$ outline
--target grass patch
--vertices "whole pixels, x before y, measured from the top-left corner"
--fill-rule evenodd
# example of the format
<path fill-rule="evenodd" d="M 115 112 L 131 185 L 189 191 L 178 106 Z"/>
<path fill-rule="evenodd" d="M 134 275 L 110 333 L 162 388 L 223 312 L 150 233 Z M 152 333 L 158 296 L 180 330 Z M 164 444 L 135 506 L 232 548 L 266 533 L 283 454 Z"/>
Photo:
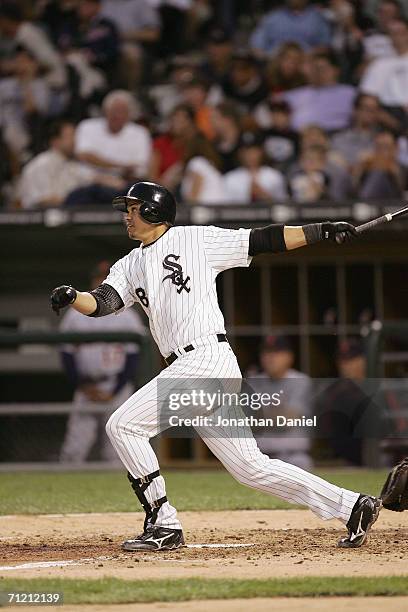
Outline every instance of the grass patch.
<path fill-rule="evenodd" d="M 4 592 L 20 591 L 29 592 L 63 592 L 65 604 L 100 604 L 161 602 L 215 599 L 224 599 L 270 597 L 364 596 L 401 596 L 408 595 L 408 579 L 402 576 L 384 577 L 312 577 L 277 579 L 253 579 L 249 580 L 227 579 L 209 579 L 193 578 L 169 580 L 125 580 L 109 578 L 95 580 L 53 579 L 0 579 L 0 589 Z"/>
<path fill-rule="evenodd" d="M 141 509 L 130 487 L 125 473 L 117 472 L 89 472 L 39 473 L 35 472 L 0 474 L 0 514 L 18 514 L 132 511 Z M 236 482 L 226 471 L 181 471 L 165 473 L 168 496 L 172 503 L 181 511 L 264 509 L 283 509 L 296 507 L 279 499 L 243 486 Z M 349 471 L 318 472 L 319 475 L 340 486 L 354 490 L 378 495 L 385 477 L 386 471 L 353 470 Z"/>

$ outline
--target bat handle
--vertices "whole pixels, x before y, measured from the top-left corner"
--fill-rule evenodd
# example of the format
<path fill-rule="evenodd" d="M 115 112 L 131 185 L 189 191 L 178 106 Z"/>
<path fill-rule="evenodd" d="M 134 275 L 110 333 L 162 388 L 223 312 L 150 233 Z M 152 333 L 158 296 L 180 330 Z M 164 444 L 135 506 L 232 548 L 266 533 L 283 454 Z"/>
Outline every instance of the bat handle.
<path fill-rule="evenodd" d="M 362 233 L 375 227 L 379 225 L 383 224 L 392 220 L 392 214 L 386 214 L 382 216 L 365 223 L 356 227 L 356 231 L 359 233 Z"/>

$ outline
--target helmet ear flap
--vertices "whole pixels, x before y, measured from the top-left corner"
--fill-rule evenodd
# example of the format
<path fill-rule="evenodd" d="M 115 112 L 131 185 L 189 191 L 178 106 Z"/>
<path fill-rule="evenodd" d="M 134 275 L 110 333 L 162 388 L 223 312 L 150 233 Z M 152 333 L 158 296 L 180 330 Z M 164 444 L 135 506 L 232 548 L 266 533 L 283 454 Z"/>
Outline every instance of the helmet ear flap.
<path fill-rule="evenodd" d="M 140 216 L 146 221 L 150 223 L 162 223 L 160 211 L 157 207 L 147 202 L 145 202 L 140 205 L 139 212 Z"/>

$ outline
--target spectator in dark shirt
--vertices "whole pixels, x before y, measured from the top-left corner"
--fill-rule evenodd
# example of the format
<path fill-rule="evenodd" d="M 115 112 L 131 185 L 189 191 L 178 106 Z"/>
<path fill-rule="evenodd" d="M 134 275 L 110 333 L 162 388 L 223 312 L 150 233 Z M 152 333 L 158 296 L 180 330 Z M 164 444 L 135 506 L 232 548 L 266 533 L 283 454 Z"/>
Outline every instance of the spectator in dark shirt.
<path fill-rule="evenodd" d="M 209 33 L 206 46 L 206 59 L 200 69 L 202 73 L 210 82 L 221 83 L 227 76 L 231 66 L 233 47 L 231 39 L 227 32 L 223 29 L 218 27 L 212 29 Z"/>
<path fill-rule="evenodd" d="M 315 7 L 310 5 L 309 0 L 286 0 L 286 6 L 272 10 L 263 18 L 251 36 L 251 46 L 260 53 L 267 54 L 272 54 L 284 43 L 290 41 L 296 42 L 306 49 L 316 49 L 330 46 L 330 27 L 320 11 Z"/>
<path fill-rule="evenodd" d="M 222 162 L 221 170 L 223 174 L 236 168 L 238 164 L 238 160 L 237 155 L 240 143 L 241 130 L 240 121 L 240 115 L 233 103 L 224 102 L 212 109 L 212 122 L 215 133 L 214 145 Z"/>
<path fill-rule="evenodd" d="M 58 43 L 59 48 L 66 54 L 76 51 L 83 61 L 90 66 L 101 70 L 109 82 L 112 78 L 118 58 L 119 46 L 119 40 L 117 30 L 112 21 L 101 15 L 101 0 L 81 0 L 77 7 L 76 18 L 75 22 L 68 22 L 62 30 Z"/>
<path fill-rule="evenodd" d="M 354 177 L 359 197 L 363 199 L 368 199 L 401 198 L 406 187 L 406 170 L 398 163 L 398 150 L 397 141 L 393 133 L 386 131 L 382 131 L 377 134 L 375 138 L 373 151 L 366 155 L 354 169 Z"/>
<path fill-rule="evenodd" d="M 263 100 L 267 97 L 268 91 L 264 75 L 258 62 L 251 52 L 245 50 L 241 50 L 234 53 L 231 70 L 229 74 L 222 84 L 223 94 L 235 102 L 243 113 L 249 113 Z"/>
<path fill-rule="evenodd" d="M 297 157 L 299 149 L 299 137 L 298 133 L 291 129 L 291 114 L 289 105 L 284 101 L 271 102 L 267 106 L 267 110 L 269 111 L 270 127 L 263 130 L 265 152 L 272 164 L 278 169 L 285 172 L 294 161 Z"/>

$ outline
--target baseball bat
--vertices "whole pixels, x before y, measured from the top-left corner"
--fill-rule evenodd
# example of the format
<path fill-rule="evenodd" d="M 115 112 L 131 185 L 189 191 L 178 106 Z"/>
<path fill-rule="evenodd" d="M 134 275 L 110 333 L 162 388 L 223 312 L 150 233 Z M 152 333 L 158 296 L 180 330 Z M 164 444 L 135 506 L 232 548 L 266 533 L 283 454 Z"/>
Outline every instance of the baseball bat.
<path fill-rule="evenodd" d="M 398 217 L 408 214 L 408 206 L 405 207 L 394 212 L 383 215 L 370 221 L 356 227 L 357 233 L 362 233 L 370 230 L 379 225 L 389 222 Z"/>

